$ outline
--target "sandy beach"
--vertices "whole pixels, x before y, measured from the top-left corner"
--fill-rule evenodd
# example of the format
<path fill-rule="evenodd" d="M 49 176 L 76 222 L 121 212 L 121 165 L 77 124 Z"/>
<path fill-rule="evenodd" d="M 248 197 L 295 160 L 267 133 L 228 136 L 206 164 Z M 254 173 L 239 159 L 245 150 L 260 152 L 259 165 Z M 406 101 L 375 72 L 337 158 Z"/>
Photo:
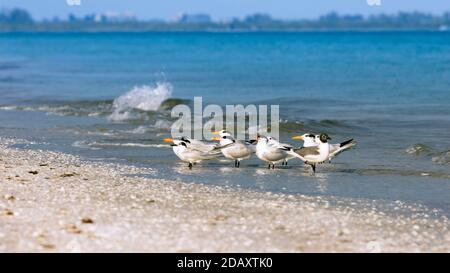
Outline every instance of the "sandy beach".
<path fill-rule="evenodd" d="M 448 252 L 450 248 L 450 224 L 446 217 L 433 214 L 425 208 L 398 203 L 386 204 L 396 210 L 406 211 L 405 215 L 388 213 L 366 200 L 332 200 L 322 197 L 268 193 L 189 183 L 143 178 L 142 174 L 152 172 L 151 168 L 138 168 L 122 165 L 93 162 L 63 153 L 12 148 L 11 144 L 26 141 L 1 138 L 0 143 L 0 252 L 129 252 L 309 252 Z"/>

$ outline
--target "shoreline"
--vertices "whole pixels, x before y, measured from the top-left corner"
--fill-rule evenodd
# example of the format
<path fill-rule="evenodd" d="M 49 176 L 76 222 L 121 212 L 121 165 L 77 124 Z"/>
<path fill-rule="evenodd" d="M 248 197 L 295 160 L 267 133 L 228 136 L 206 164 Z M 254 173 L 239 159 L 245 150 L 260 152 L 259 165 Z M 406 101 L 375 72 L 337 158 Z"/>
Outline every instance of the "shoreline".
<path fill-rule="evenodd" d="M 416 213 L 409 216 L 392 216 L 374 207 L 360 209 L 355 206 L 331 205 L 327 198 L 318 196 L 292 195 L 227 188 L 223 187 L 147 178 L 137 175 L 148 172 L 152 172 L 152 168 L 140 168 L 110 163 L 92 162 L 65 153 L 36 150 L 25 150 L 8 147 L 13 144 L 26 141 L 0 137 L 0 252 L 210 252 L 450 252 L 450 222 L 445 216 L 434 218 L 422 213 Z"/>

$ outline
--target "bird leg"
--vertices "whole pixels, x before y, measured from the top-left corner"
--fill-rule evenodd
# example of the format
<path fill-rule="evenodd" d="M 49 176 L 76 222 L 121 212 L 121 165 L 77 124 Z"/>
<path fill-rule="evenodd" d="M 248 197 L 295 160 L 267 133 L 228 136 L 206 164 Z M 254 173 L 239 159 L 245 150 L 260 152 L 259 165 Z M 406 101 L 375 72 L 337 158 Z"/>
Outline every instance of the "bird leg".
<path fill-rule="evenodd" d="M 311 164 L 311 166 L 314 174 L 316 171 L 316 164 Z"/>
<path fill-rule="evenodd" d="M 241 161 L 237 160 L 237 165 L 238 169 L 240 166 L 240 162 Z"/>
<path fill-rule="evenodd" d="M 190 170 L 191 170 L 193 166 L 192 162 L 191 164 L 190 162 L 188 166 Z"/>

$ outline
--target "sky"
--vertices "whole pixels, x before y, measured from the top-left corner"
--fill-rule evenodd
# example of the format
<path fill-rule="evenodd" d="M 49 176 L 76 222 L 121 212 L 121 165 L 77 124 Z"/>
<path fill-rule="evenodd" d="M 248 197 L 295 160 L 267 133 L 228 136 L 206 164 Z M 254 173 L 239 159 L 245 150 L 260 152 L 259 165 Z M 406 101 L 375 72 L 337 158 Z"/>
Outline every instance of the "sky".
<path fill-rule="evenodd" d="M 27 9 L 35 19 L 51 18 L 55 16 L 65 19 L 70 12 L 78 16 L 94 13 L 114 12 L 119 13 L 133 13 L 140 19 L 171 19 L 181 13 L 207 13 L 217 20 L 237 17 L 241 18 L 249 14 L 258 12 L 271 14 L 274 18 L 287 19 L 297 19 L 301 18 L 312 19 L 332 11 L 342 14 L 359 14 L 366 15 L 382 13 L 396 13 L 400 11 L 418 11 L 439 14 L 450 10 L 450 0 L 322 0 L 0 0 L 0 7 L 19 7 Z M 80 6 L 67 4 L 72 1 L 80 1 Z M 369 2 L 382 2 L 379 6 L 367 4 Z"/>

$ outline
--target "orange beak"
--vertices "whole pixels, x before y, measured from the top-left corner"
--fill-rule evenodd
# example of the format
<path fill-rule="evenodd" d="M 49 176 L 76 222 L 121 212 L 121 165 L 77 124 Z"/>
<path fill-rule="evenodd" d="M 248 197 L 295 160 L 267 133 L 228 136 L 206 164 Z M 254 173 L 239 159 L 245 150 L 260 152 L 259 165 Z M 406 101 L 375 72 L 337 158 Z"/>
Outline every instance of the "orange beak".
<path fill-rule="evenodd" d="M 303 136 L 295 136 L 291 138 L 294 140 L 304 140 Z"/>
<path fill-rule="evenodd" d="M 164 138 L 163 141 L 166 142 L 172 143 L 173 141 L 173 139 L 171 138 Z"/>
<path fill-rule="evenodd" d="M 212 134 L 217 135 L 219 135 L 221 133 L 218 131 L 214 132 L 212 132 Z"/>
<path fill-rule="evenodd" d="M 218 137 L 214 137 L 212 138 L 211 139 L 211 140 L 218 141 L 219 141 L 222 139 Z"/>

